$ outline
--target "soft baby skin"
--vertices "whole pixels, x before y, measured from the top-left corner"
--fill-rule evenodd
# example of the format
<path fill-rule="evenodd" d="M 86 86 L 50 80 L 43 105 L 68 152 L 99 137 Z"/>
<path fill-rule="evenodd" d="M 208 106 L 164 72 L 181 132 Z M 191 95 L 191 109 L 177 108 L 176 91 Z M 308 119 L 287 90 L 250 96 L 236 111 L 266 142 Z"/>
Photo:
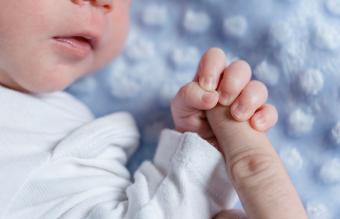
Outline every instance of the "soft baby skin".
<path fill-rule="evenodd" d="M 26 0 L 22 1 L 0 1 L 0 79 L 5 86 L 22 91 L 38 93 L 55 91 L 63 89 L 79 78 L 91 72 L 111 60 L 121 52 L 129 29 L 129 12 L 131 0 L 97 1 L 80 1 L 62 0 L 57 3 L 53 0 Z M 111 12 L 107 8 L 112 7 Z"/>

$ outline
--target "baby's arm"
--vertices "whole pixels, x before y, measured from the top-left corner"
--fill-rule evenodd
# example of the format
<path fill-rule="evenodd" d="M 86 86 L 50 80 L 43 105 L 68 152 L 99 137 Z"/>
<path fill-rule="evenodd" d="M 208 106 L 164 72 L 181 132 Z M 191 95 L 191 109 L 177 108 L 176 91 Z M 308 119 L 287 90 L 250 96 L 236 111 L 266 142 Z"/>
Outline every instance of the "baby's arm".
<path fill-rule="evenodd" d="M 307 218 L 301 202 L 278 156 L 267 137 L 265 133 L 259 132 L 250 127 L 249 122 L 238 122 L 233 119 L 228 108 L 222 106 L 218 106 L 207 112 L 207 117 L 210 124 L 219 144 L 221 151 L 225 158 L 230 179 L 236 190 L 249 218 L 259 219 L 266 218 L 278 218 L 282 219 L 291 218 Z"/>
<path fill-rule="evenodd" d="M 127 113 L 115 113 L 89 123 L 69 134 L 50 151 L 51 147 L 41 153 L 37 153 L 34 144 L 32 150 L 26 150 L 27 156 L 37 160 L 38 165 L 31 161 L 29 165 L 36 165 L 34 169 L 24 181 L 20 182 L 22 186 L 10 200 L 6 201 L 6 206 L 0 207 L 0 218 L 9 219 L 78 219 L 89 218 L 102 219 L 106 218 L 123 219 L 166 219 L 185 219 L 189 218 L 202 219 L 212 218 L 217 213 L 223 209 L 229 209 L 235 202 L 236 194 L 227 178 L 225 166 L 222 156 L 216 149 L 196 134 L 192 133 L 183 134 L 169 130 L 163 131 L 155 158 L 153 162 L 147 161 L 142 164 L 134 174 L 134 181 L 131 180 L 129 172 L 125 166 L 128 159 L 138 143 L 138 132 L 133 120 Z M 24 164 L 18 160 L 13 160 L 10 164 L 14 171 Z M 5 173 L 0 171 L 0 178 L 6 179 Z M 7 186 L 0 188 L 1 193 Z M 6 182 L 10 184 L 15 182 Z"/>

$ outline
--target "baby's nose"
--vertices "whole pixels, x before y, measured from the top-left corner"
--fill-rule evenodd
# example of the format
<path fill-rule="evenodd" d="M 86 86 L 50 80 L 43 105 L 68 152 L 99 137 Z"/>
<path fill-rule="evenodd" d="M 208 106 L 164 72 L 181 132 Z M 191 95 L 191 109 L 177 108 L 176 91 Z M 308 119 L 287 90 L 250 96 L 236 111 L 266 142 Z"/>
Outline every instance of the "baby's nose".
<path fill-rule="evenodd" d="M 85 2 L 89 2 L 94 5 L 98 7 L 100 7 L 104 9 L 106 13 L 108 13 L 112 11 L 113 7 L 113 0 L 70 0 L 73 2 L 77 4 L 80 4 Z"/>
<path fill-rule="evenodd" d="M 107 11 L 105 12 L 109 12 L 112 11 L 113 7 L 113 0 L 93 0 L 94 4 L 98 6 L 102 7 Z"/>

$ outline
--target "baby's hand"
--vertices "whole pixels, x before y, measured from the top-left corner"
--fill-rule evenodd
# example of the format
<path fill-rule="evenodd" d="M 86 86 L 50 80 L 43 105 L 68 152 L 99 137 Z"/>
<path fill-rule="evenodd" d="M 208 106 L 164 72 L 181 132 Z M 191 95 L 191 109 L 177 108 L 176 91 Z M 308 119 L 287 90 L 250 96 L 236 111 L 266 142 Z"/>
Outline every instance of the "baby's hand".
<path fill-rule="evenodd" d="M 264 84 L 258 81 L 250 81 L 251 77 L 251 68 L 245 61 L 236 61 L 226 67 L 226 58 L 224 52 L 220 49 L 213 48 L 208 50 L 201 59 L 197 74 L 194 80 L 181 88 L 172 102 L 171 108 L 176 130 L 183 132 L 188 131 L 196 132 L 203 138 L 213 143 L 217 141 L 206 118 L 206 111 L 214 108 L 218 103 L 229 108 L 232 117 L 238 121 L 245 121 L 249 120 L 251 127 L 259 131 L 266 131 L 276 123 L 277 119 L 277 112 L 274 107 L 265 103 L 267 99 L 268 93 Z"/>

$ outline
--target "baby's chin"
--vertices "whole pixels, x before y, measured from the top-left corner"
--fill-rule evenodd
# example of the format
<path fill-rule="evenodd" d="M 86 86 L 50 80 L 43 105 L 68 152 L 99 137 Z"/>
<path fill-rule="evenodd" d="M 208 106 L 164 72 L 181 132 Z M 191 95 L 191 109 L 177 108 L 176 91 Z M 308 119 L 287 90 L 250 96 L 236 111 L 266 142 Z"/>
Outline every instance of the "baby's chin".
<path fill-rule="evenodd" d="M 27 93 L 38 94 L 51 93 L 64 90 L 70 83 L 60 83 L 45 81 L 38 81 L 40 82 L 34 81 L 28 81 L 26 82 L 10 86 L 9 88 L 22 92 Z"/>
<path fill-rule="evenodd" d="M 75 81 L 86 74 L 83 72 L 79 72 L 79 70 L 65 67 L 63 68 L 59 67 L 54 69 L 50 71 L 38 72 L 30 74 L 25 75 L 21 75 L 16 81 L 16 87 L 15 89 L 23 92 L 40 94 L 43 93 L 50 93 L 63 90 L 70 85 Z"/>

